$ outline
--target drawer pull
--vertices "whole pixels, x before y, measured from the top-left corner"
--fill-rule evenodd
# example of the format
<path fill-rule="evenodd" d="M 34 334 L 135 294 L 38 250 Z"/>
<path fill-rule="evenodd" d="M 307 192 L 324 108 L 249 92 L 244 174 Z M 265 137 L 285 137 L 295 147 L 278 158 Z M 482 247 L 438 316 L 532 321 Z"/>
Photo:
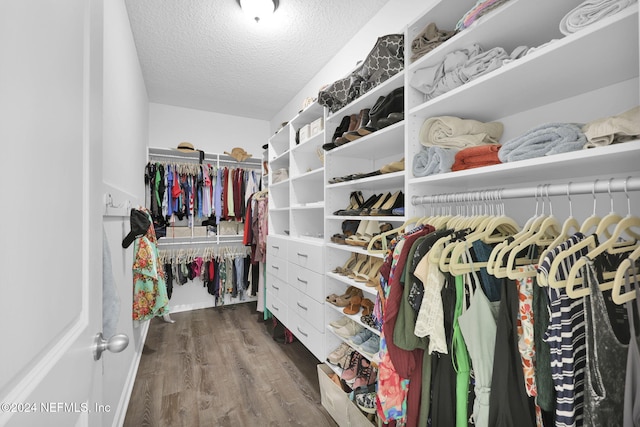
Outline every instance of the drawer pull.
<path fill-rule="evenodd" d="M 279 267 L 275 265 L 272 265 L 272 268 L 275 269 L 279 270 Z"/>
<path fill-rule="evenodd" d="M 274 249 L 278 249 L 281 247 L 274 245 L 272 245 L 272 248 Z"/>
<path fill-rule="evenodd" d="M 298 307 L 299 307 L 305 310 L 305 311 L 309 309 L 298 302 L 297 303 Z"/>
<path fill-rule="evenodd" d="M 304 253 L 297 252 L 297 255 L 303 257 L 308 257 L 308 254 L 304 254 Z"/>
<path fill-rule="evenodd" d="M 272 285 L 272 288 L 276 290 L 279 290 L 280 288 L 274 285 Z"/>
<path fill-rule="evenodd" d="M 277 311 L 279 311 L 279 308 L 273 304 L 271 304 L 271 307 Z"/>
<path fill-rule="evenodd" d="M 300 333 L 306 337 L 308 337 L 308 334 L 304 332 L 298 327 L 297 328 L 297 329 Z"/>
<path fill-rule="evenodd" d="M 308 282 L 308 281 L 303 280 L 298 277 L 297 276 L 297 280 L 302 283 L 305 284 L 309 283 Z"/>

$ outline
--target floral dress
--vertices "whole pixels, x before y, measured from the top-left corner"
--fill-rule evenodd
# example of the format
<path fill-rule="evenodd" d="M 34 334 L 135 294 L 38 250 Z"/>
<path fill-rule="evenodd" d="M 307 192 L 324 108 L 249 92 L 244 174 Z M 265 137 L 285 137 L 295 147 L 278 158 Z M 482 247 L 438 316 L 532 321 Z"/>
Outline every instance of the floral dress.
<path fill-rule="evenodd" d="M 147 320 L 156 316 L 161 316 L 169 313 L 168 304 L 168 298 L 163 267 L 158 258 L 157 241 L 153 225 L 151 225 L 145 235 L 135 240 L 133 250 L 134 258 L 132 270 L 133 274 L 133 319 L 138 321 Z M 151 218 L 147 210 L 145 210 L 146 214 Z"/>

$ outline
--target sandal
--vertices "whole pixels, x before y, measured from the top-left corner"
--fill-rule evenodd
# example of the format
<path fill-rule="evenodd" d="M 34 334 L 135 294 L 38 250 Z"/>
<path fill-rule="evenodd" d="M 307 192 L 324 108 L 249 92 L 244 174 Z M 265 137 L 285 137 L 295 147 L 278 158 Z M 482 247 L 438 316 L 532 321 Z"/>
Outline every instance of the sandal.
<path fill-rule="evenodd" d="M 362 296 L 357 295 L 353 295 L 350 300 L 349 305 L 349 306 L 344 307 L 343 312 L 348 315 L 354 315 L 358 313 L 360 311 L 362 299 Z"/>
<path fill-rule="evenodd" d="M 351 236 L 345 239 L 345 243 L 348 245 L 363 247 L 369 246 L 368 245 L 374 235 L 380 233 L 379 222 L 376 220 L 370 220 L 365 222 L 367 222 L 367 226 L 364 232 L 360 235 Z"/>
<path fill-rule="evenodd" d="M 363 308 L 362 316 L 372 315 L 372 314 L 374 307 L 374 302 L 368 298 L 364 298 L 361 302 L 361 305 Z"/>
<path fill-rule="evenodd" d="M 355 274 L 354 281 L 364 283 L 373 282 L 378 275 L 380 269 L 384 263 L 384 260 L 381 258 L 377 258 L 372 262 L 371 262 L 369 270 L 365 272 L 360 272 Z"/>
<path fill-rule="evenodd" d="M 345 264 L 341 267 L 336 267 L 333 271 L 333 273 L 341 274 L 341 275 L 348 274 L 351 270 L 356 264 L 358 260 L 358 254 L 354 252 L 351 255 Z M 343 274 L 343 272 L 347 272 L 345 273 Z"/>
<path fill-rule="evenodd" d="M 340 296 L 336 297 L 336 302 L 333 304 L 339 307 L 346 307 L 350 305 L 353 298 L 355 297 L 362 298 L 362 292 L 363 291 L 358 288 L 353 287 L 349 287 L 353 289 L 350 293 Z"/>

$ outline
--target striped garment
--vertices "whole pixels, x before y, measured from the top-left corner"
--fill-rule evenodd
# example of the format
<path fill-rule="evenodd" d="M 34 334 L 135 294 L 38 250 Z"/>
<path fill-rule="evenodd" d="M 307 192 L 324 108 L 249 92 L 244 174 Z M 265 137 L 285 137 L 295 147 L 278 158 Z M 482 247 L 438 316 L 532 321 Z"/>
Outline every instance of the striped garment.
<path fill-rule="evenodd" d="M 584 403 L 584 387 L 586 358 L 584 298 L 572 299 L 568 297 L 564 288 L 555 289 L 551 287 L 547 287 L 550 314 L 549 325 L 543 340 L 550 346 L 551 356 L 551 368 L 556 394 L 556 427 L 579 427 L 583 425 Z M 550 266 L 556 256 L 586 238 L 581 232 L 576 234 L 549 252 L 537 270 L 548 275 Z M 588 247 L 566 258 L 558 273 L 557 280 L 565 280 L 572 265 L 582 256 L 588 252 Z"/>

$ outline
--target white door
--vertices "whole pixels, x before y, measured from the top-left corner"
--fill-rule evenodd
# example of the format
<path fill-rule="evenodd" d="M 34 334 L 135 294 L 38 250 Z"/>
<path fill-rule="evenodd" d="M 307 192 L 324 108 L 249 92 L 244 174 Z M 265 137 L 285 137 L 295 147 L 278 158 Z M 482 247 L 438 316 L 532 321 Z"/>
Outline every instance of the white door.
<path fill-rule="evenodd" d="M 94 336 L 101 330 L 102 267 L 101 156 L 102 112 L 102 0 L 1 0 L 0 5 L 0 370 L 0 426 L 100 426 L 102 417 L 101 394 L 102 362 L 93 360 Z"/>

